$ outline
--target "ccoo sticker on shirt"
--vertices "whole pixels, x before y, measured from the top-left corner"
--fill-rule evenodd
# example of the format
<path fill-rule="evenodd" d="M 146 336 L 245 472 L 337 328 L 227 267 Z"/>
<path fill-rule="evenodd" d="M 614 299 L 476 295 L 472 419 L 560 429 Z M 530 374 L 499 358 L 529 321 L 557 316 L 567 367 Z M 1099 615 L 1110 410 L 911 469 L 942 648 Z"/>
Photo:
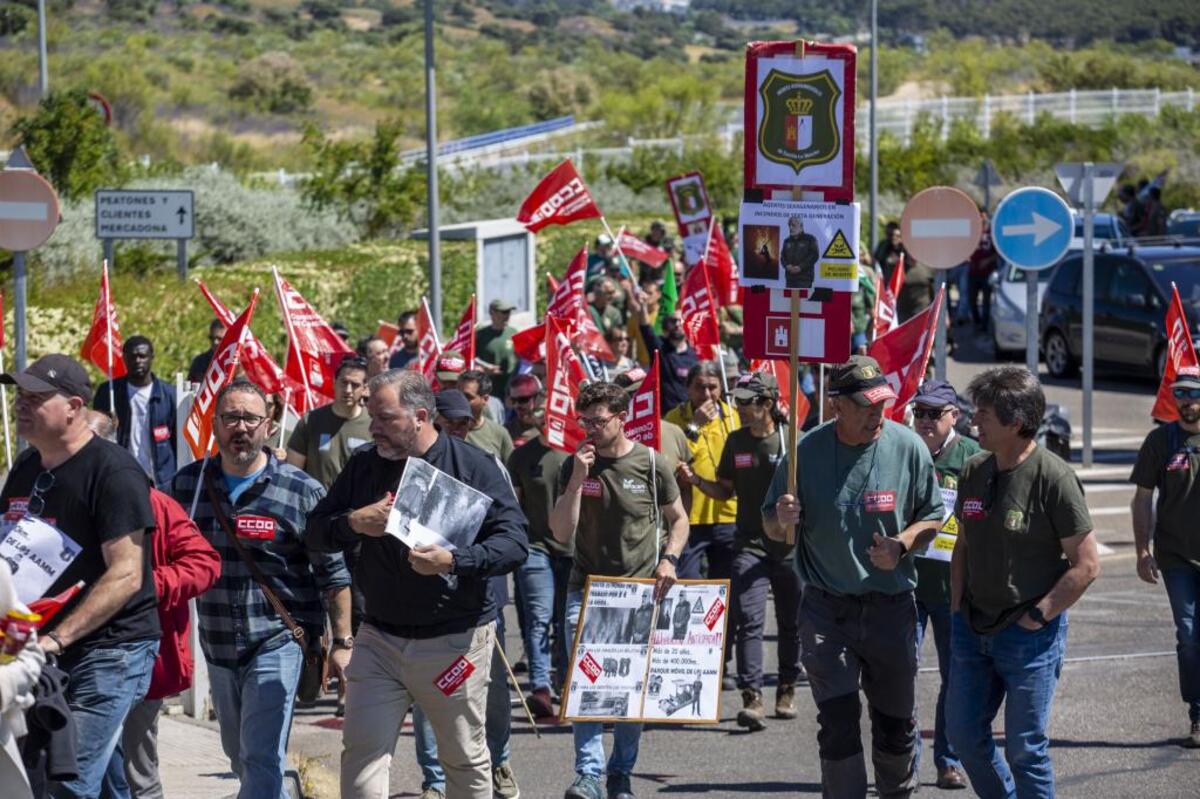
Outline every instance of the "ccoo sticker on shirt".
<path fill-rule="evenodd" d="M 459 656 L 450 666 L 435 678 L 435 685 L 445 696 L 449 697 L 468 679 L 475 669 L 474 665 L 463 656 Z"/>
<path fill-rule="evenodd" d="M 9 502 L 8 509 L 5 513 L 3 519 L 12 522 L 20 521 L 26 514 L 28 510 L 29 501 L 29 497 L 10 497 Z"/>
<path fill-rule="evenodd" d="M 753 468 L 753 455 L 750 453 L 737 453 L 734 457 L 734 463 L 736 469 Z"/>
<path fill-rule="evenodd" d="M 978 520 L 986 518 L 983 500 L 978 498 L 967 498 L 963 500 L 963 509 L 962 514 L 963 518 L 968 519 Z"/>
<path fill-rule="evenodd" d="M 587 478 L 583 481 L 582 488 L 582 495 L 597 498 L 602 497 L 603 492 L 601 480 L 594 478 Z"/>
<path fill-rule="evenodd" d="M 170 437 L 170 430 L 168 425 L 158 425 L 153 428 L 152 432 L 153 438 L 155 443 L 162 443 L 168 441 Z"/>
<path fill-rule="evenodd" d="M 884 512 L 891 512 L 895 510 L 896 502 L 896 491 L 866 491 L 863 498 L 864 508 L 867 512 L 877 513 Z"/>
<path fill-rule="evenodd" d="M 244 514 L 235 517 L 235 529 L 239 538 L 262 541 L 275 539 L 276 522 L 272 517 Z"/>
<path fill-rule="evenodd" d="M 1177 471 L 1190 469 L 1190 461 L 1187 452 L 1178 452 L 1172 456 L 1166 467 L 1167 471 Z"/>

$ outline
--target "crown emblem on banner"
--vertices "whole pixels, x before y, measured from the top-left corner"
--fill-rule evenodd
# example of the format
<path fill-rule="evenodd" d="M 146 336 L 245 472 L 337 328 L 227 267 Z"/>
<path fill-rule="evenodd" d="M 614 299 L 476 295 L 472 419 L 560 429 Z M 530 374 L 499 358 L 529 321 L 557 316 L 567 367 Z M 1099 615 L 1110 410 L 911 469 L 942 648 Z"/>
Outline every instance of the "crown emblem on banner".
<path fill-rule="evenodd" d="M 785 101 L 789 114 L 794 115 L 805 115 L 810 114 L 814 105 L 814 101 L 809 98 L 804 98 L 796 96 L 792 96 Z"/>

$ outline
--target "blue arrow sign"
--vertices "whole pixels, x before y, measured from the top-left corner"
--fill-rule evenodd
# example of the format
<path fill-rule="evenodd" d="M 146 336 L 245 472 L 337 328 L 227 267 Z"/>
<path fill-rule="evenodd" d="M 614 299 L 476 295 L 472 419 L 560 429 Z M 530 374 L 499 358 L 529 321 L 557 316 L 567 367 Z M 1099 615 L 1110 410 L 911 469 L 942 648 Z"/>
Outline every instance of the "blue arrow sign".
<path fill-rule="evenodd" d="M 1040 270 L 1056 264 L 1069 249 L 1073 231 L 1073 218 L 1069 207 L 1058 195 L 1047 189 L 1038 187 L 1025 187 L 1008 194 L 998 205 L 992 223 L 992 238 L 998 253 L 1006 260 L 1020 268 L 1028 270 Z"/>

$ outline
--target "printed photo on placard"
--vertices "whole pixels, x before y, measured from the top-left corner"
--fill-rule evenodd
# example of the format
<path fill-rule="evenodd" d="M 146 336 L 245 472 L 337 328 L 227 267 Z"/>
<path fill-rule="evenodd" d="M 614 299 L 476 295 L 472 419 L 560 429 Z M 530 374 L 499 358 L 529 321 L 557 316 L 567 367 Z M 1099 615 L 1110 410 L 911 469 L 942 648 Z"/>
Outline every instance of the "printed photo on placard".
<path fill-rule="evenodd" d="M 697 173 L 692 173 L 668 180 L 668 188 L 673 207 L 679 224 L 685 226 L 698 221 L 706 221 L 711 215 L 708 199 L 702 176 Z"/>
<path fill-rule="evenodd" d="M 761 203 L 742 203 L 739 221 L 740 285 L 803 290 L 825 289 L 853 293 L 858 287 L 857 261 L 858 257 L 859 205 L 818 202 L 769 201 Z"/>
<path fill-rule="evenodd" d="M 423 545 L 437 545 L 451 550 L 472 545 L 492 501 L 490 497 L 459 481 L 420 458 L 409 458 L 395 495 L 394 503 L 389 515 L 386 531 L 411 547 Z"/>

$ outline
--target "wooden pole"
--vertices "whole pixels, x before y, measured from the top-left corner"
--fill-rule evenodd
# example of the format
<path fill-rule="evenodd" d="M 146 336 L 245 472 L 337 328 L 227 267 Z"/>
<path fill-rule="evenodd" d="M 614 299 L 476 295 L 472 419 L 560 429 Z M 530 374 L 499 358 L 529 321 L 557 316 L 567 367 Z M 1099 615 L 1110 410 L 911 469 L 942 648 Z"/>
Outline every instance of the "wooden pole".
<path fill-rule="evenodd" d="M 800 295 L 798 290 L 789 290 L 790 300 L 789 373 L 790 395 L 792 400 L 789 404 L 789 441 L 787 487 L 789 495 L 797 496 L 797 466 L 796 459 L 799 430 L 798 410 L 799 384 L 798 366 L 799 362 Z M 785 543 L 793 546 L 796 541 L 796 525 L 789 525 L 786 530 Z M 798 39 L 795 43 L 795 55 L 799 58 L 805 58 L 805 42 Z M 792 188 L 792 201 L 801 201 L 803 194 L 802 187 L 798 185 Z"/>

